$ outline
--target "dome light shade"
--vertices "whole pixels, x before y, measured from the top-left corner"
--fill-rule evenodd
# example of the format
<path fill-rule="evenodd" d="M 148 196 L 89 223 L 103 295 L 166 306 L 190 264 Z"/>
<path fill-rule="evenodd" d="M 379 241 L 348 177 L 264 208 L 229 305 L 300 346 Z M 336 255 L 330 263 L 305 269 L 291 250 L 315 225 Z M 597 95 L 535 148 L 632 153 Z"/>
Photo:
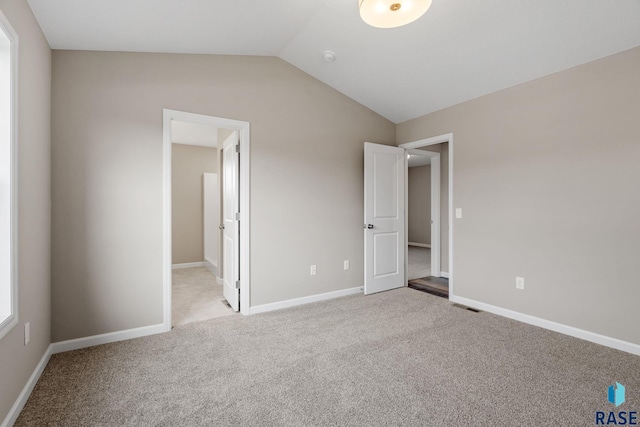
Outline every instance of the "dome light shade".
<path fill-rule="evenodd" d="M 366 23 L 374 27 L 381 28 L 390 28 L 399 27 L 410 23 L 421 17 L 431 6 L 433 0 L 359 0 L 360 6 L 360 16 Z"/>

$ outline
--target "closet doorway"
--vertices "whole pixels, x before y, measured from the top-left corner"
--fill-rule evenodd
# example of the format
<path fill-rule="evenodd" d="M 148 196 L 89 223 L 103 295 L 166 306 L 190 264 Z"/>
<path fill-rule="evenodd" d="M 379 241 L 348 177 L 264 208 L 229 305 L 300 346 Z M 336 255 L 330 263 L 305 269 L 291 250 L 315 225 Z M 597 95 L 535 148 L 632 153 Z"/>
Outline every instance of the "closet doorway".
<path fill-rule="evenodd" d="M 249 160 L 249 123 L 172 110 L 164 110 L 164 279 L 164 323 L 167 331 L 173 326 L 228 315 L 238 311 L 247 314 L 249 302 Z"/>

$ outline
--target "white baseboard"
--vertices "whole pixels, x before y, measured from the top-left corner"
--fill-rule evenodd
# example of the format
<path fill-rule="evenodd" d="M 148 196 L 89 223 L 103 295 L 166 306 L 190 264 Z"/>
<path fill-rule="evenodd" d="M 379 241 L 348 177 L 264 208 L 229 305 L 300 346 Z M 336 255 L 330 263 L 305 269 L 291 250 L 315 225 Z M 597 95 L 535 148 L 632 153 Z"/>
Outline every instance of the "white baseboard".
<path fill-rule="evenodd" d="M 52 347 L 50 344 L 36 367 L 7 415 L 0 425 L 0 427 L 10 427 L 14 424 L 32 392 L 37 382 L 44 370 L 52 354 Z"/>
<path fill-rule="evenodd" d="M 85 348 L 103 344 L 126 340 L 151 335 L 166 332 L 165 325 L 163 324 L 158 324 L 156 325 L 146 326 L 127 330 L 108 333 L 81 338 L 52 343 L 51 348 L 53 354 Z"/>
<path fill-rule="evenodd" d="M 213 275 L 217 277 L 218 275 L 218 269 L 216 265 L 207 260 L 205 260 L 204 265 L 205 268 L 210 271 Z"/>
<path fill-rule="evenodd" d="M 427 248 L 431 248 L 431 246 L 430 244 L 426 244 L 413 242 L 408 242 L 409 247 L 410 246 L 413 246 Z"/>
<path fill-rule="evenodd" d="M 440 273 L 440 277 L 447 278 L 448 280 L 449 276 L 449 273 L 447 272 L 441 271 Z"/>
<path fill-rule="evenodd" d="M 172 269 L 179 269 L 197 267 L 205 267 L 205 262 L 193 262 L 191 263 L 172 264 Z"/>
<path fill-rule="evenodd" d="M 250 307 L 250 311 L 249 314 L 256 314 L 287 308 L 331 299 L 356 294 L 364 292 L 362 287 L 355 287 L 352 288 L 304 297 L 298 298 L 272 303 L 254 306 Z"/>
<path fill-rule="evenodd" d="M 605 346 L 640 356 L 640 345 L 595 333 L 533 316 L 502 308 L 462 297 L 452 296 L 449 301 L 491 313 L 550 330 Z"/>
<path fill-rule="evenodd" d="M 221 277 L 217 276 L 216 275 L 216 280 L 219 285 L 223 285 L 223 279 Z"/>

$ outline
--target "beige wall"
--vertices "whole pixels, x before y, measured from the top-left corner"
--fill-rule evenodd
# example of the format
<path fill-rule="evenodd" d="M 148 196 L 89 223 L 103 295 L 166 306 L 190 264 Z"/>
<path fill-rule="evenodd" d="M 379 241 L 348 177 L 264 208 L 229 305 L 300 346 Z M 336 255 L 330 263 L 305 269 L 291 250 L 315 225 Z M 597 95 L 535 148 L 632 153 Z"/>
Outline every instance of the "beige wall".
<path fill-rule="evenodd" d="M 362 285 L 363 257 L 362 223 L 363 209 L 363 141 L 392 144 L 396 141 L 394 124 L 283 61 L 272 57 L 260 57 L 53 51 L 53 104 L 53 249 L 56 255 L 52 279 L 53 340 L 56 341 L 162 323 L 162 108 L 167 108 L 251 122 L 251 306 L 349 288 Z M 309 276 L 309 265 L 317 264 L 318 276 Z M 351 270 L 343 271 L 344 259 L 351 260 Z"/>
<path fill-rule="evenodd" d="M 467 102 L 397 125 L 397 142 L 401 143 L 450 132 L 454 133 L 454 208 L 463 208 L 463 219 L 455 219 L 453 269 L 455 294 L 464 297 L 634 343 L 640 345 L 640 330 L 637 326 L 637 302 L 640 298 L 636 267 L 640 244 L 640 193 L 637 186 L 640 181 L 640 128 L 637 124 L 640 113 L 640 47 Z M 515 276 L 525 277 L 525 291 L 515 289 Z"/>
<path fill-rule="evenodd" d="M 196 262 L 202 262 L 204 258 L 203 203 L 203 174 L 217 172 L 217 148 L 212 148 L 180 144 L 172 144 L 172 264 Z"/>
<path fill-rule="evenodd" d="M 19 310 L 19 323 L 0 340 L 0 423 L 2 423 L 50 343 L 50 130 L 50 89 L 51 51 L 26 1 L 22 0 L 0 0 L 0 9 L 19 36 L 18 104 L 19 198 Z M 24 326 L 25 322 L 30 322 L 31 342 L 24 347 Z"/>
<path fill-rule="evenodd" d="M 431 166 L 427 165 L 425 166 L 417 166 L 408 168 L 408 241 L 414 243 L 431 244 Z"/>

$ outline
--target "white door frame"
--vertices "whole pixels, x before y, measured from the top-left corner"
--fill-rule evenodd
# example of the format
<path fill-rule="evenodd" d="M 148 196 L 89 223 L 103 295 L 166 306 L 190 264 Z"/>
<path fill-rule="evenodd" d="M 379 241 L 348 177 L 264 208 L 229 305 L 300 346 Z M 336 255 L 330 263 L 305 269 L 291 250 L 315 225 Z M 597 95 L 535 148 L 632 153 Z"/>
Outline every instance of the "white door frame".
<path fill-rule="evenodd" d="M 430 221 L 431 241 L 430 245 L 431 253 L 431 276 L 441 277 L 441 270 L 440 266 L 441 262 L 441 220 L 440 216 L 441 200 L 440 191 L 441 171 L 441 154 L 437 152 L 424 151 L 416 149 L 405 149 L 406 152 L 412 155 L 427 157 L 431 159 L 430 169 L 431 195 L 431 204 Z M 407 184 L 405 202 L 405 232 L 408 241 L 408 205 L 409 201 L 408 190 L 408 158 L 407 163 L 405 181 Z M 405 259 L 407 260 L 406 275 L 408 279 L 408 247 L 405 247 Z"/>
<path fill-rule="evenodd" d="M 171 121 L 176 120 L 211 125 L 221 128 L 237 130 L 240 141 L 240 254 L 240 312 L 245 315 L 249 314 L 250 294 L 250 173 L 250 126 L 249 122 L 228 119 L 167 109 L 163 109 L 163 322 L 165 331 L 171 330 L 172 284 L 172 201 L 171 194 L 172 188 Z"/>
<path fill-rule="evenodd" d="M 398 145 L 406 150 L 444 143 L 448 143 L 448 180 L 449 210 L 448 214 L 449 218 L 449 231 L 448 235 L 449 251 L 449 299 L 451 300 L 454 296 L 454 281 L 453 248 L 454 217 L 453 214 L 453 163 L 454 159 L 453 152 L 454 142 L 453 133 L 450 133 Z M 405 199 L 409 196 L 405 191 Z M 405 162 L 407 169 L 409 165 Z"/>

